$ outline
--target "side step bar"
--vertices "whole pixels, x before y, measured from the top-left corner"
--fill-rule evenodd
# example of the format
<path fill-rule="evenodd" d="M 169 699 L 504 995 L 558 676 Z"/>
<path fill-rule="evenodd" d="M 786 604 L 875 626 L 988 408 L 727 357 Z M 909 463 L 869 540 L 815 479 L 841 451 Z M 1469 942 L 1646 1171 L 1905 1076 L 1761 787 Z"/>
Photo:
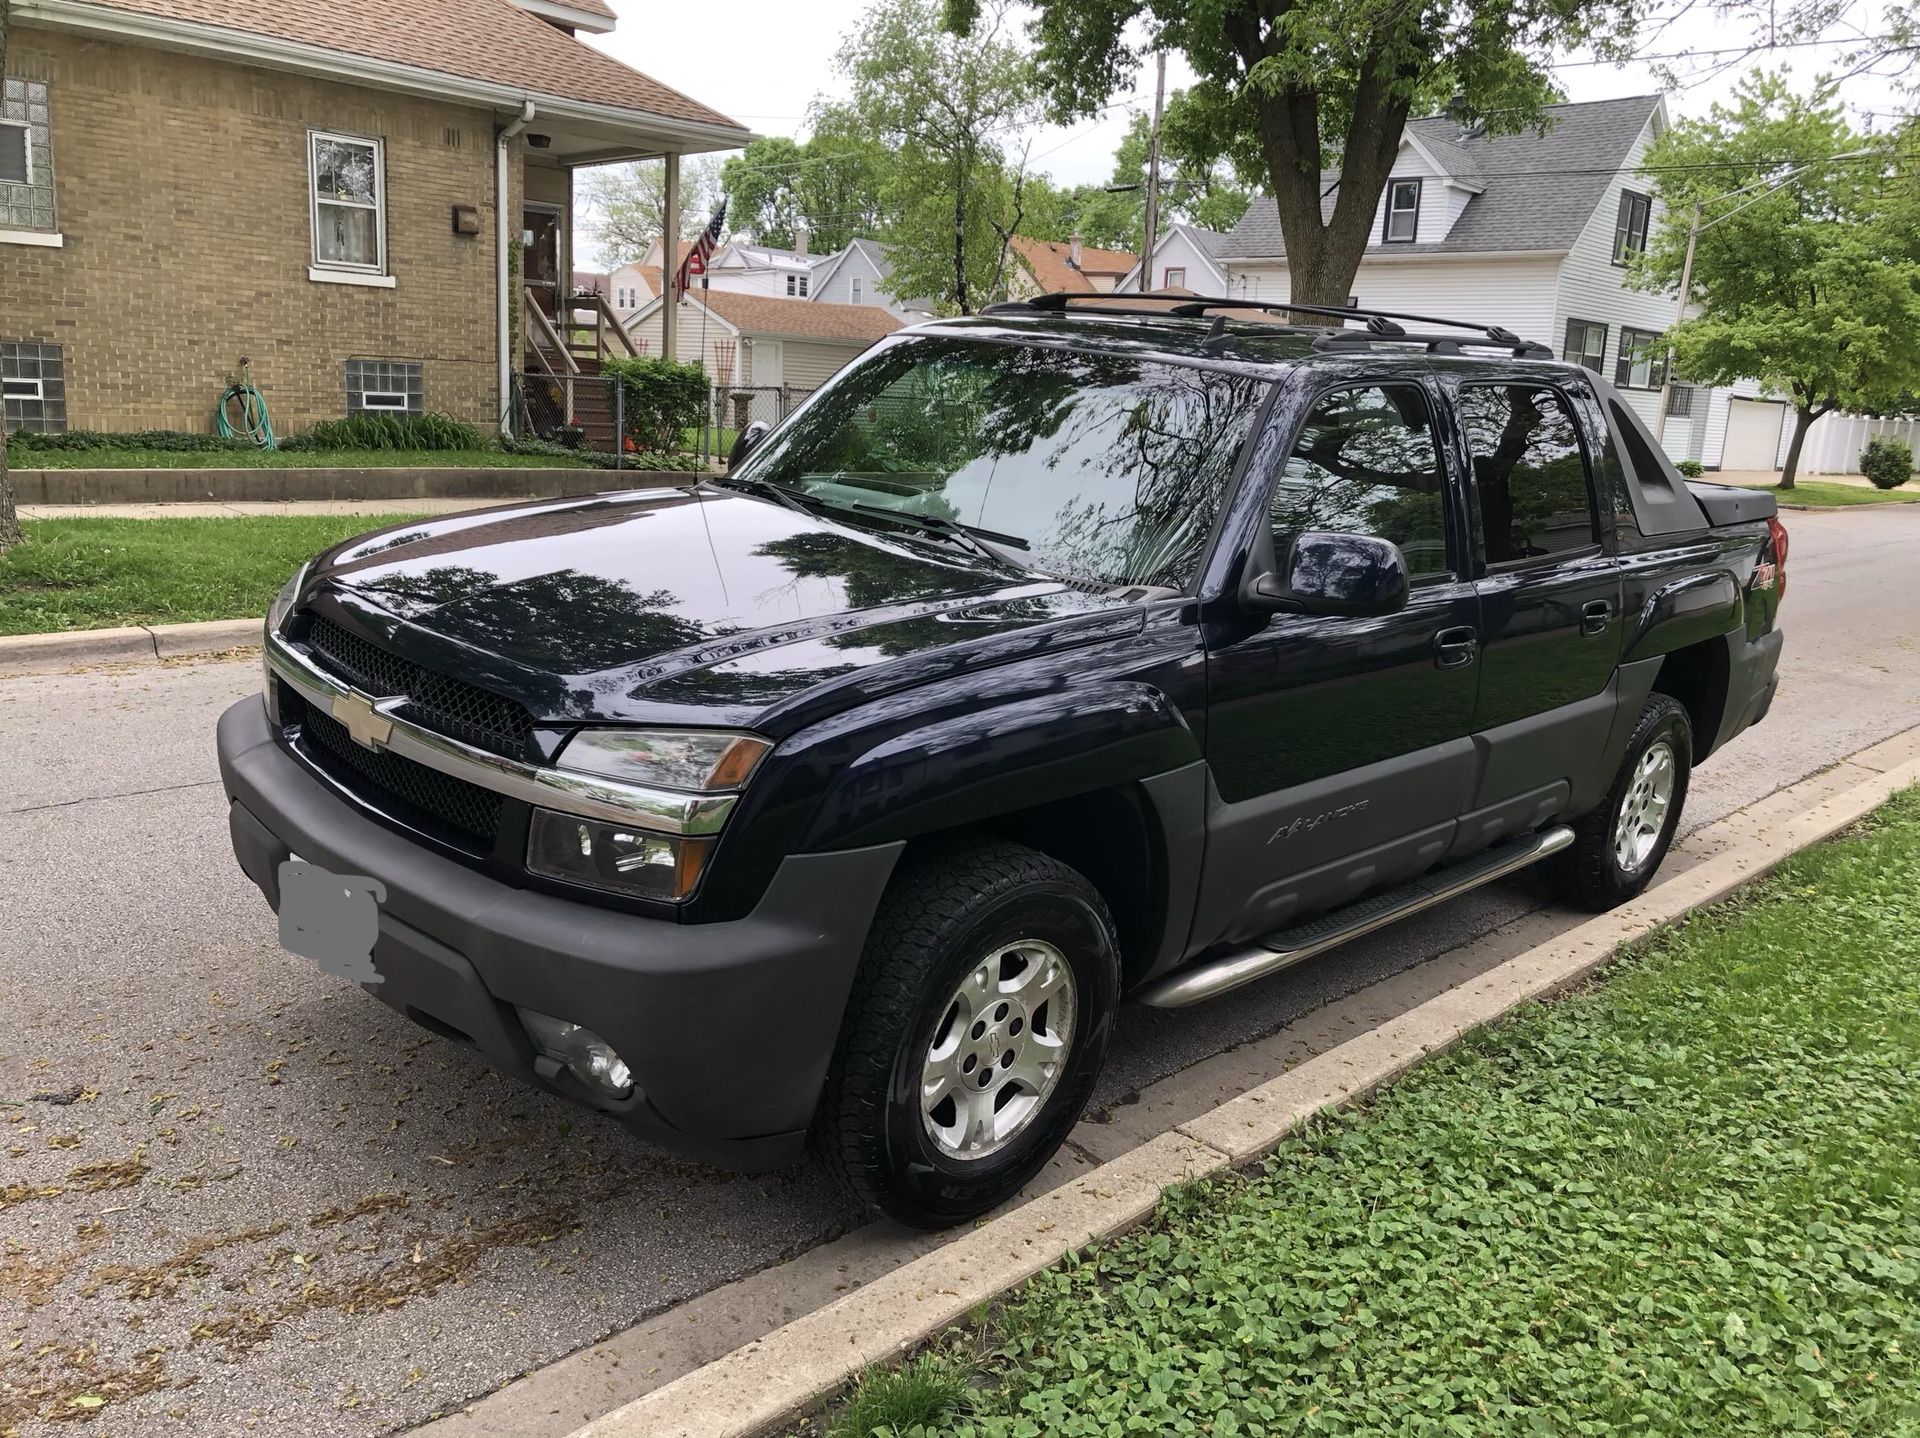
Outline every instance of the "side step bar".
<path fill-rule="evenodd" d="M 1155 981 L 1132 996 L 1140 1002 L 1158 1008 L 1181 1008 L 1200 1003 L 1269 975 L 1515 871 L 1568 847 L 1575 838 L 1572 828 L 1557 826 L 1507 843 L 1322 916 L 1264 936 L 1251 947 L 1205 960 Z"/>

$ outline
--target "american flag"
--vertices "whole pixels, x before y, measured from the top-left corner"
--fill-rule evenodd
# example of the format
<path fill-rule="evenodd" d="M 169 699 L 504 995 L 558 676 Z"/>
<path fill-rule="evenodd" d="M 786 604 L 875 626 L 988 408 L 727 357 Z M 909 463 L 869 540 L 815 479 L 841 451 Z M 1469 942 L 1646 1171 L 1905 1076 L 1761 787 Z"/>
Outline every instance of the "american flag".
<path fill-rule="evenodd" d="M 674 283 L 676 293 L 684 293 L 688 287 L 690 276 L 695 273 L 704 273 L 705 263 L 717 247 L 723 230 L 727 203 L 724 199 L 678 268 Z"/>

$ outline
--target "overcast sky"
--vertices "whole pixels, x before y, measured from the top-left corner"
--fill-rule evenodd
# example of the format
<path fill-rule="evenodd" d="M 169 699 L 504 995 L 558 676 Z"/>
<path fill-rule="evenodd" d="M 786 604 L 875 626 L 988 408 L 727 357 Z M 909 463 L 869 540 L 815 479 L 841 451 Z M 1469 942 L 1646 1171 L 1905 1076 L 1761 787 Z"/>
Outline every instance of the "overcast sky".
<path fill-rule="evenodd" d="M 793 135 L 800 129 L 808 104 L 817 94 L 841 89 L 831 63 L 843 36 L 857 25 L 870 0 L 730 0 L 725 6 L 676 4 L 671 0 L 610 0 L 621 19 L 616 34 L 592 40 L 631 65 L 735 118 L 759 134 Z M 1833 63 L 1834 47 L 1772 52 L 1723 71 L 1714 68 L 1727 60 L 1707 52 L 1740 42 L 1742 37 L 1703 6 L 1642 48 L 1648 54 L 1693 56 L 1682 65 L 1695 79 L 1668 99 L 1675 116 L 1704 112 L 1712 100 L 1725 98 L 1744 71 L 1787 65 L 1804 84 Z M 1152 108 L 1152 75 L 1148 69 L 1131 96 L 1123 97 L 1105 117 L 1070 127 L 1043 127 L 1032 134 L 1031 164 L 1064 185 L 1101 181 L 1110 174 L 1112 154 L 1133 113 Z M 1650 67 L 1583 64 L 1571 55 L 1557 73 L 1571 100 L 1593 100 L 1648 93 L 1661 88 Z M 1882 127 L 1899 100 L 1893 83 L 1869 75 L 1848 82 L 1844 97 L 1862 113 L 1856 119 Z M 1842 23 L 1859 34 L 1879 34 L 1879 5 L 1861 2 L 1850 6 Z M 1170 90 L 1192 79 L 1176 56 L 1169 64 Z"/>

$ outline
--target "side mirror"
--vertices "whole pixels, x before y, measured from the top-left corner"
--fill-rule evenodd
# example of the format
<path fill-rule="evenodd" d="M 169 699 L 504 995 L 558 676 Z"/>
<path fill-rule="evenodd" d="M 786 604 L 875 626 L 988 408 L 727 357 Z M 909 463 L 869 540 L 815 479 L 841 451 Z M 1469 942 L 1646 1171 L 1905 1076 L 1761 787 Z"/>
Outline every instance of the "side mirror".
<path fill-rule="evenodd" d="M 727 455 L 727 464 L 729 473 L 759 445 L 770 431 L 771 427 L 766 421 L 754 421 L 739 432 Z"/>
<path fill-rule="evenodd" d="M 1261 574 L 1247 584 L 1243 597 L 1250 608 L 1262 611 L 1362 617 L 1390 614 L 1406 606 L 1410 585 L 1406 562 L 1397 545 L 1374 536 L 1309 531 L 1296 537 L 1289 547 L 1279 575 Z"/>

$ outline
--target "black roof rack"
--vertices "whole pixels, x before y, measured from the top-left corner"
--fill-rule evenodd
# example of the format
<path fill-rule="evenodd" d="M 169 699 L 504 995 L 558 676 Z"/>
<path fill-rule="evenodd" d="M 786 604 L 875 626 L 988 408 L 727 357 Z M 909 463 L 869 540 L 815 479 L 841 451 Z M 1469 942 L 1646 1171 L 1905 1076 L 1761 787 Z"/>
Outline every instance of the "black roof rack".
<path fill-rule="evenodd" d="M 983 314 L 1032 313 L 1067 314 L 1073 302 L 1090 302 L 1082 312 L 1103 315 L 1201 317 L 1223 310 L 1248 309 L 1283 315 L 1315 315 L 1341 320 L 1341 326 L 1292 326 L 1315 337 L 1314 348 L 1330 352 L 1351 346 L 1379 343 L 1420 344 L 1432 353 L 1459 353 L 1463 347 L 1502 349 L 1519 358 L 1554 359 L 1554 351 L 1543 344 L 1524 340 L 1500 326 L 1364 307 L 1350 308 L 1220 297 L 1121 295 L 1110 292 L 1052 292 L 1026 299 L 987 305 Z M 1467 334 L 1412 334 L 1398 321 L 1441 326 Z M 1223 336 L 1225 316 L 1216 314 L 1209 341 Z M 1348 328 L 1344 322 L 1356 319 L 1366 322 L 1362 329 Z M 1132 298 L 1140 303 L 1114 303 Z"/>

